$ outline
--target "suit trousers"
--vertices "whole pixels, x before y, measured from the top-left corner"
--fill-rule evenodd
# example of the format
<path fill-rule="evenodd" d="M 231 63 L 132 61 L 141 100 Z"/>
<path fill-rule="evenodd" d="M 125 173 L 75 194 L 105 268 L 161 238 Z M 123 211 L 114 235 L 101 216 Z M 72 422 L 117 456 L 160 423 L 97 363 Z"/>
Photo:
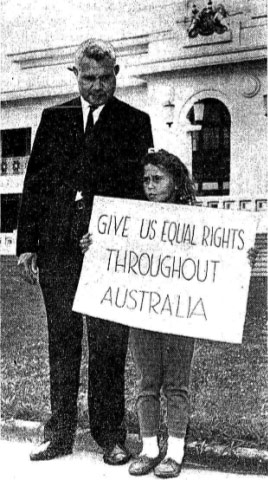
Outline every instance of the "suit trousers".
<path fill-rule="evenodd" d="M 40 283 L 47 312 L 50 376 L 51 418 L 45 423 L 44 434 L 45 440 L 52 440 L 61 446 L 69 448 L 73 446 L 77 424 L 77 404 L 79 385 L 82 348 L 83 326 L 82 315 L 71 311 L 78 280 L 74 274 L 79 274 L 78 267 L 65 270 L 53 276 L 47 271 L 40 270 Z M 89 357 L 88 380 L 88 397 L 90 428 L 92 436 L 101 447 L 106 448 L 111 447 L 117 442 L 124 442 L 126 435 L 126 431 L 124 427 L 124 371 L 128 342 L 128 328 L 114 323 L 93 318 L 87 318 Z"/>

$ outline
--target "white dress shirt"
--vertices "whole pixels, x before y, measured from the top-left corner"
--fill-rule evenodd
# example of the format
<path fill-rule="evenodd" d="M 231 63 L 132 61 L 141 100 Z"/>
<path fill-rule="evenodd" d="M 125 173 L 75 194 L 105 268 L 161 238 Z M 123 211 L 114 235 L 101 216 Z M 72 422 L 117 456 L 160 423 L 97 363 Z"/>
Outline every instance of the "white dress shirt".
<path fill-rule="evenodd" d="M 81 95 L 81 99 L 83 118 L 83 122 L 84 130 L 85 132 L 87 121 L 88 116 L 90 109 L 90 105 Z M 104 106 L 105 105 L 101 105 L 93 111 L 93 123 L 95 124 L 97 121 L 102 110 Z"/>
<path fill-rule="evenodd" d="M 81 95 L 81 103 L 82 107 L 83 119 L 84 132 L 85 132 L 87 121 L 88 116 L 90 109 L 90 105 Z M 105 105 L 101 105 L 93 111 L 92 116 L 93 114 L 93 123 L 95 124 L 97 121 L 102 110 L 104 106 Z M 83 199 L 83 195 L 81 191 L 77 191 L 75 198 L 75 202 L 79 201 Z"/>

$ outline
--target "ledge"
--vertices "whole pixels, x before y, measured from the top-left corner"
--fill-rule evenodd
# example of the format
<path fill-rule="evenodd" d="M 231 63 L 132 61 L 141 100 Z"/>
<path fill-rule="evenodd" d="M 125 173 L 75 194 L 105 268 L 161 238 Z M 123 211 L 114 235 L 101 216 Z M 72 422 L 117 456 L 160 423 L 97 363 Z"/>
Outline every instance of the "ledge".
<path fill-rule="evenodd" d="M 67 85 L 60 85 L 48 87 L 40 87 L 29 89 L 20 90 L 4 91 L 1 94 L 1 102 L 5 103 L 6 102 L 18 101 L 23 99 L 38 98 L 56 97 L 60 96 L 65 97 L 74 97 L 78 96 L 78 91 L 73 89 L 73 85 L 65 84 Z M 134 77 L 123 77 L 118 79 L 117 85 L 117 89 L 120 89 L 129 87 L 146 86 L 146 80 L 144 79 Z"/>
<path fill-rule="evenodd" d="M 261 60 L 267 59 L 267 53 L 266 46 L 262 45 L 254 49 L 250 48 L 242 48 L 220 54 L 208 54 L 204 55 L 195 53 L 194 58 L 192 54 L 184 55 L 179 57 L 166 59 L 157 59 L 141 63 L 141 64 L 134 66 L 130 69 L 132 75 L 140 76 L 144 76 L 158 74 L 164 72 L 168 72 L 180 70 L 212 66 Z"/>
<path fill-rule="evenodd" d="M 19 65 L 21 69 L 40 68 L 40 67 L 64 64 L 72 65 L 73 63 L 74 55 L 78 45 L 73 45 L 69 46 L 65 46 L 54 48 L 43 49 L 32 51 L 13 53 L 8 54 L 8 56 L 12 62 Z M 119 40 L 110 40 L 114 46 L 117 53 L 117 57 L 120 59 L 129 56 L 140 56 L 148 53 L 148 35 L 144 35 L 127 38 L 123 38 Z"/>

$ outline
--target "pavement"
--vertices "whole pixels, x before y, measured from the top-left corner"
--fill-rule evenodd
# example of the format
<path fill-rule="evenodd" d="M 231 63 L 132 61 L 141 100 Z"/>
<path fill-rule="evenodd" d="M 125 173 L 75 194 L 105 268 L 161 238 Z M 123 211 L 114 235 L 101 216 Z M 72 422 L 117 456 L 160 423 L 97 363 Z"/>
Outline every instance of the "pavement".
<path fill-rule="evenodd" d="M 88 430 L 78 430 L 74 451 L 72 455 L 45 462 L 30 462 L 29 454 L 34 445 L 42 440 L 42 425 L 38 422 L 32 422 L 12 419 L 7 421 L 1 421 L 1 436 L 0 447 L 1 465 L 0 476 L 2 484 L 33 484 L 40 484 L 57 481 L 65 484 L 74 483 L 79 480 L 90 480 L 90 484 L 137 482 L 135 477 L 128 474 L 128 464 L 123 466 L 111 466 L 104 464 L 101 450 L 93 440 Z M 236 448 L 231 449 L 221 446 L 204 445 L 197 442 L 193 442 L 187 445 L 184 466 L 179 477 L 180 483 L 201 484 L 202 482 L 214 484 L 235 483 L 248 484 L 267 482 L 268 468 L 268 451 L 260 451 L 256 449 Z M 133 455 L 137 454 L 140 449 L 140 443 L 136 434 L 129 434 L 127 442 L 128 446 Z M 139 478 L 146 482 L 157 482 L 157 478 L 152 474 Z"/>
<path fill-rule="evenodd" d="M 45 462 L 31 462 L 29 459 L 29 454 L 32 444 L 27 442 L 0 441 L 1 463 L 1 484 L 44 484 L 57 482 L 67 484 L 79 483 L 102 484 L 102 483 L 117 484 L 137 483 L 137 478 L 128 474 L 128 464 L 123 466 L 111 466 L 104 464 L 101 453 L 81 451 L 75 451 L 73 455 Z M 225 473 L 206 469 L 184 466 L 178 479 L 180 479 L 180 484 L 200 484 L 204 483 L 209 484 L 234 484 L 260 484 L 265 483 L 266 476 Z M 160 481 L 152 474 L 138 478 L 138 482 L 155 484 Z"/>

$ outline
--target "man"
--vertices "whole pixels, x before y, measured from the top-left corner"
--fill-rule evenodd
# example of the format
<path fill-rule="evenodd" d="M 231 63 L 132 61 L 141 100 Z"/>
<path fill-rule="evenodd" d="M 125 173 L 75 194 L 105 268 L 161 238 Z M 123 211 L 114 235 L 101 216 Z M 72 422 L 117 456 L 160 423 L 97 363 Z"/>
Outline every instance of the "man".
<path fill-rule="evenodd" d="M 92 39 L 83 43 L 77 51 L 73 71 L 77 79 L 80 96 L 64 104 L 44 110 L 34 143 L 26 174 L 18 227 L 17 254 L 29 282 L 36 283 L 38 265 L 39 278 L 47 313 L 49 346 L 51 417 L 44 427 L 44 441 L 30 456 L 31 460 L 46 460 L 72 453 L 77 421 L 77 402 L 81 356 L 82 316 L 71 311 L 82 263 L 81 238 L 87 232 L 94 195 L 134 198 L 138 193 L 138 185 L 139 161 L 153 143 L 149 116 L 114 97 L 117 76 L 119 69 L 113 48 L 110 44 Z M 104 451 L 104 461 L 110 465 L 123 464 L 129 460 L 129 455 L 125 447 L 126 430 L 123 423 L 124 413 L 124 370 L 128 339 L 128 327 L 111 322 L 90 318 L 88 325 L 89 367 L 88 398 L 91 434 Z"/>

